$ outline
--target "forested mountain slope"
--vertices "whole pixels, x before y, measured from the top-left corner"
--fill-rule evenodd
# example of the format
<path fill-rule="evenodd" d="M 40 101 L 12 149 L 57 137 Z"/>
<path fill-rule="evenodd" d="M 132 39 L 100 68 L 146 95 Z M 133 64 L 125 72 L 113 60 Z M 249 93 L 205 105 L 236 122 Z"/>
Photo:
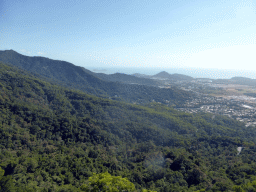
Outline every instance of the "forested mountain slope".
<path fill-rule="evenodd" d="M 129 75 L 121 73 L 110 74 L 98 73 L 94 73 L 94 77 L 95 76 L 101 79 L 106 81 L 119 82 L 133 84 L 145 85 L 152 86 L 160 86 L 161 84 L 161 83 L 155 80 L 141 77 L 137 77 L 134 75 Z"/>
<path fill-rule="evenodd" d="M 83 191 L 81 187 L 93 173 L 101 173 L 107 171 L 113 175 L 119 175 L 127 178 L 134 183 L 137 189 L 146 188 L 159 191 L 195 191 L 201 189 L 206 189 L 212 191 L 223 191 L 232 190 L 235 186 L 246 189 L 254 186 L 249 182 L 255 180 L 256 169 L 255 158 L 256 151 L 254 147 L 256 132 L 254 127 L 245 128 L 244 124 L 226 117 L 207 114 L 189 114 L 181 112 L 157 103 L 150 103 L 146 106 L 139 106 L 88 95 L 80 91 L 74 91 L 39 79 L 26 72 L 0 63 L 0 188 L 12 191 Z M 244 147 L 241 153 L 237 155 L 237 146 Z"/>
<path fill-rule="evenodd" d="M 102 80 L 94 76 L 94 73 L 81 67 L 76 66 L 70 63 L 63 61 L 54 60 L 42 57 L 30 57 L 22 55 L 12 50 L 5 51 L 0 51 L 0 61 L 43 76 L 49 78 L 66 87 L 78 89 L 85 92 L 98 96 L 131 102 L 142 103 L 147 103 L 153 101 L 164 103 L 169 102 L 177 105 L 182 103 L 186 100 L 191 98 L 194 95 L 190 92 L 184 91 L 175 87 L 167 89 L 161 89 L 157 87 L 152 86 L 140 85 L 136 85 L 126 84 L 118 82 L 111 82 Z"/>
<path fill-rule="evenodd" d="M 255 87 L 256 85 L 256 79 L 253 79 L 245 77 L 234 77 L 230 79 L 218 79 L 213 81 L 213 82 L 223 84 L 233 84 L 246 85 Z"/>
<path fill-rule="evenodd" d="M 180 81 L 184 80 L 189 81 L 193 80 L 195 78 L 186 75 L 178 74 L 174 73 L 176 74 L 169 74 L 168 72 L 164 71 L 161 72 L 155 75 L 151 76 L 151 77 L 155 78 L 170 79 L 168 80 Z"/>

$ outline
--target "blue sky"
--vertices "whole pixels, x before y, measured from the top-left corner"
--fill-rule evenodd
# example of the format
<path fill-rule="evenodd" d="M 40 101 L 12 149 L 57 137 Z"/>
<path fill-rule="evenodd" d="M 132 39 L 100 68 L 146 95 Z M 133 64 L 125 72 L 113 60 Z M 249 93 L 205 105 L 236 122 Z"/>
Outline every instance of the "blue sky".
<path fill-rule="evenodd" d="M 114 67 L 133 67 L 192 68 L 208 68 L 256 70 L 256 2 L 252 0 L 209 0 L 205 1 L 199 0 L 160 0 L 156 1 L 148 0 L 74 0 L 0 0 L 0 50 L 12 49 L 22 54 L 32 56 L 42 56 L 60 60 L 64 60 L 86 68 L 97 67 L 105 68 Z"/>

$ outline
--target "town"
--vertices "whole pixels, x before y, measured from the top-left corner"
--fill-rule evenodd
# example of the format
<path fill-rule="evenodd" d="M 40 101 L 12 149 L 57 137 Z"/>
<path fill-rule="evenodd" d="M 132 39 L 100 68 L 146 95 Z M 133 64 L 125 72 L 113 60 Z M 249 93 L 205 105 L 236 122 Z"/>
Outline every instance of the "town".
<path fill-rule="evenodd" d="M 239 121 L 244 122 L 246 127 L 251 126 L 256 126 L 256 97 L 250 96 L 256 92 L 256 87 L 242 84 L 242 85 L 237 82 L 234 84 L 228 80 L 223 80 L 199 79 L 189 80 L 171 81 L 168 79 L 158 79 L 158 80 L 162 81 L 163 85 L 165 85 L 160 88 L 167 88 L 173 86 L 179 87 L 184 90 L 194 92 L 195 96 L 192 100 L 188 101 L 181 106 L 174 107 L 177 109 L 186 112 L 193 113 L 204 112 L 228 116 Z"/>

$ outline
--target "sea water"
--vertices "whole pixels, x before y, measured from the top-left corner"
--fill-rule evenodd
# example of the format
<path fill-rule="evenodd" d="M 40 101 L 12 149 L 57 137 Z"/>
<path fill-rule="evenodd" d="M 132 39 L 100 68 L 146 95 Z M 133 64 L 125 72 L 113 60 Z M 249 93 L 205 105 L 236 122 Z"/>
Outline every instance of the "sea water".
<path fill-rule="evenodd" d="M 245 77 L 253 79 L 256 79 L 256 71 L 240 70 L 233 70 L 217 69 L 213 69 L 193 68 L 130 68 L 126 67 L 122 68 L 121 67 L 115 68 L 100 68 L 90 67 L 86 69 L 88 69 L 96 73 L 103 73 L 107 74 L 122 73 L 131 75 L 135 73 L 143 74 L 148 75 L 154 75 L 160 72 L 165 71 L 169 73 L 170 74 L 174 74 L 174 73 L 186 75 L 196 78 L 201 78 L 220 79 L 229 79 L 233 77 Z"/>

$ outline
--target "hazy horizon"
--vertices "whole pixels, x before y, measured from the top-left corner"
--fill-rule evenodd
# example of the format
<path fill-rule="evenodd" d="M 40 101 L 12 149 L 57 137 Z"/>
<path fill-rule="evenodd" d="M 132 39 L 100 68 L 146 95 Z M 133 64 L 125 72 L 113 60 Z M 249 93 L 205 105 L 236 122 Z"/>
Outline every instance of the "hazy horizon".
<path fill-rule="evenodd" d="M 254 51 L 256 47 L 255 39 L 256 23 L 256 7 L 254 2 L 250 0 L 229 0 L 225 1 L 217 0 L 210 0 L 206 2 L 197 0 L 169 1 L 165 0 L 155 1 L 107 1 L 103 0 L 86 1 L 76 0 L 72 1 L 58 0 L 53 2 L 48 0 L 40 2 L 29 0 L 24 1 L 10 0 L 2 0 L 0 4 L 0 21 L 1 25 L 0 32 L 0 50 L 12 49 L 20 53 L 30 56 L 42 56 L 54 59 L 67 61 L 82 67 L 111 68 L 117 67 L 132 68 L 184 68 L 213 69 L 256 70 Z"/>
<path fill-rule="evenodd" d="M 138 67 L 118 66 L 114 66 L 116 67 L 110 66 L 99 67 L 95 66 L 82 66 L 82 67 L 95 73 L 103 73 L 107 74 L 122 73 L 130 75 L 132 75 L 136 73 L 147 75 L 155 75 L 159 73 L 164 71 L 169 73 L 170 74 L 180 74 L 190 76 L 194 78 L 200 78 L 221 79 L 229 79 L 233 77 L 244 77 L 254 79 L 256 79 L 256 71 L 252 70 L 232 70 L 228 69 L 206 68 L 195 68 L 191 67 L 187 68 L 169 67 Z M 20 53 L 12 49 L 11 50 L 16 52 L 24 56 L 33 57 L 42 57 L 44 56 L 29 55 Z M 9 50 L 0 50 L 1 51 L 11 51 Z M 80 66 L 75 64 L 70 62 L 70 63 L 75 65 L 76 66 Z M 54 60 L 54 59 L 46 57 L 44 58 L 46 58 Z M 59 60 L 60 61 L 62 61 L 69 62 L 64 60 Z"/>
<path fill-rule="evenodd" d="M 98 73 L 112 74 L 117 73 L 123 73 L 131 75 L 136 73 L 148 75 L 155 75 L 163 71 L 167 72 L 170 74 L 179 74 L 186 75 L 190 76 L 194 78 L 201 78 L 220 79 L 229 79 L 233 77 L 243 77 L 247 78 L 256 79 L 256 71 L 240 70 L 230 70 L 213 68 L 209 69 L 197 68 L 168 68 L 154 67 L 150 68 L 134 67 L 110 67 L 110 68 L 87 66 L 86 70 L 87 69 L 93 72 Z"/>

